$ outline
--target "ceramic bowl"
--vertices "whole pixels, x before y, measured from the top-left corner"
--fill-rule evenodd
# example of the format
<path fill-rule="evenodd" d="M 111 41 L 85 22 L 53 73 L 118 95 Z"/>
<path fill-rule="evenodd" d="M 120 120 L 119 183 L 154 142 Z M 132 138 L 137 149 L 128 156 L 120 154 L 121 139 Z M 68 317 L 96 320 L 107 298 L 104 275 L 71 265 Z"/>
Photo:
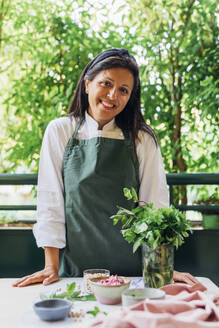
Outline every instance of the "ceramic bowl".
<path fill-rule="evenodd" d="M 104 285 L 97 282 L 99 281 L 90 280 L 90 284 L 93 292 L 96 298 L 100 303 L 105 304 L 112 305 L 121 303 L 121 298 L 122 292 L 128 288 L 130 284 L 131 280 L 131 279 L 127 277 L 120 276 L 117 278 L 120 278 L 124 280 L 124 284 L 118 286 L 108 285 Z"/>
<path fill-rule="evenodd" d="M 72 302 L 62 299 L 46 299 L 48 300 L 39 301 L 35 303 L 34 303 L 33 307 L 36 314 L 43 320 L 49 321 L 62 320 L 66 317 L 67 317 L 69 313 L 72 306 Z"/>
<path fill-rule="evenodd" d="M 125 306 L 130 306 L 134 304 L 138 303 L 146 299 L 150 299 L 152 300 L 159 299 L 163 299 L 165 296 L 165 292 L 161 290 L 153 288 L 144 288 L 140 289 L 131 289 L 125 290 L 122 294 L 122 305 Z"/>

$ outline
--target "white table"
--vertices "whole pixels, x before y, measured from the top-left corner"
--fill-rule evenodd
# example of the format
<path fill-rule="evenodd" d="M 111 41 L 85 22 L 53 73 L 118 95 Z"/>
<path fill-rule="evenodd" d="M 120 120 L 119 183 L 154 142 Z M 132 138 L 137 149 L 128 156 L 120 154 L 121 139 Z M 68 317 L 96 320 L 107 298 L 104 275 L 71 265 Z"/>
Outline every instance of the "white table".
<path fill-rule="evenodd" d="M 74 281 L 83 288 L 83 283 L 82 278 L 69 278 L 63 279 L 49 286 L 44 286 L 41 284 L 20 288 L 12 287 L 12 283 L 17 279 L 9 279 L 0 279 L 0 290 L 1 294 L 0 301 L 0 327 L 5 328 L 26 328 L 65 327 L 78 328 L 83 327 L 85 323 L 93 320 L 93 316 L 87 313 L 82 321 L 77 321 L 73 318 L 67 318 L 63 321 L 48 322 L 40 320 L 33 310 L 33 302 L 40 300 L 40 294 L 44 294 L 48 295 L 54 292 L 59 288 L 65 289 L 66 284 L 71 283 Z M 74 310 L 79 312 L 81 308 L 85 312 L 94 309 L 94 306 L 98 306 L 99 309 L 106 312 L 109 312 L 121 306 L 121 304 L 112 306 L 104 305 L 97 302 L 93 302 L 74 302 Z M 219 289 L 210 279 L 201 277 L 199 279 L 207 288 L 207 293 L 219 295 Z M 143 287 L 143 283 L 140 277 L 136 278 L 132 278 L 131 287 Z"/>

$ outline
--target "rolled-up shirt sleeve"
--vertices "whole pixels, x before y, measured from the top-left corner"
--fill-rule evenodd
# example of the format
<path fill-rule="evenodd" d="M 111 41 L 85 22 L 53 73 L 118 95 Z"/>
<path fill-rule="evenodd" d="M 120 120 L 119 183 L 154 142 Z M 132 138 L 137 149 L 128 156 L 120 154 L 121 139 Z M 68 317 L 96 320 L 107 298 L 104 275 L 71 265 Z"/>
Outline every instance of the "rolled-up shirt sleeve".
<path fill-rule="evenodd" d="M 166 176 L 162 159 L 160 148 L 155 143 L 152 137 L 148 134 L 141 131 L 139 136 L 140 140 L 137 145 L 137 154 L 139 162 L 139 175 L 140 183 L 139 196 L 139 200 L 149 203 L 152 202 L 155 208 L 169 207 L 169 194 L 166 180 Z"/>
<path fill-rule="evenodd" d="M 68 135 L 59 128 L 59 120 L 55 120 L 50 122 L 45 132 L 40 155 L 40 160 L 38 176 L 37 199 L 37 222 L 34 226 L 33 231 L 38 247 L 46 247 L 44 246 L 62 248 L 66 246 L 65 231 L 64 195 L 63 192 L 62 165 L 63 155 L 68 139 Z"/>

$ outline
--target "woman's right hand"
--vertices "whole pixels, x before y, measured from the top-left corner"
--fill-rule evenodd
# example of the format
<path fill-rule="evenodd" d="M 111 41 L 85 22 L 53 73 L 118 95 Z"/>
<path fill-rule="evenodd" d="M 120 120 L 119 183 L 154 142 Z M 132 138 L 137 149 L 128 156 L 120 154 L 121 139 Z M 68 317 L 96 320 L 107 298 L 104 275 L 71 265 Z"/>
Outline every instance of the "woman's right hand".
<path fill-rule="evenodd" d="M 36 283 L 43 283 L 43 285 L 48 285 L 58 280 L 59 280 L 58 271 L 56 266 L 51 265 L 47 265 L 43 270 L 36 272 L 30 275 L 25 276 L 17 281 L 12 285 L 15 287 L 22 287 L 30 285 Z"/>

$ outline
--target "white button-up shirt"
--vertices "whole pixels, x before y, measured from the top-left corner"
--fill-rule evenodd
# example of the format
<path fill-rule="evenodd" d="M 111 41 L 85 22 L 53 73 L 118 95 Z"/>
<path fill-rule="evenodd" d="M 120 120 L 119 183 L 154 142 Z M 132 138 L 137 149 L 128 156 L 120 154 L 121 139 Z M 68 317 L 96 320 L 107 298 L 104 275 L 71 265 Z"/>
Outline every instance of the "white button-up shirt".
<path fill-rule="evenodd" d="M 64 195 L 64 189 L 62 175 L 62 164 L 64 151 L 69 140 L 71 138 L 78 123 L 74 118 L 64 117 L 51 121 L 48 125 L 44 135 L 40 157 L 40 161 L 38 177 L 37 202 L 37 222 L 34 226 L 33 230 L 37 243 L 38 247 L 53 247 L 62 248 L 66 246 L 65 232 Z M 139 131 L 139 140 L 136 144 L 136 148 L 139 165 L 139 175 L 140 181 L 139 200 L 146 202 L 153 202 L 156 209 L 157 208 L 169 206 L 169 195 L 166 182 L 166 178 L 161 155 L 160 148 L 156 146 L 152 137 L 144 131 Z M 81 126 L 76 137 L 79 139 L 90 139 L 97 136 L 116 139 L 124 139 L 121 129 L 117 127 L 114 119 L 104 126 L 102 130 L 98 130 L 98 123 L 90 116 L 86 112 L 85 121 Z"/>

